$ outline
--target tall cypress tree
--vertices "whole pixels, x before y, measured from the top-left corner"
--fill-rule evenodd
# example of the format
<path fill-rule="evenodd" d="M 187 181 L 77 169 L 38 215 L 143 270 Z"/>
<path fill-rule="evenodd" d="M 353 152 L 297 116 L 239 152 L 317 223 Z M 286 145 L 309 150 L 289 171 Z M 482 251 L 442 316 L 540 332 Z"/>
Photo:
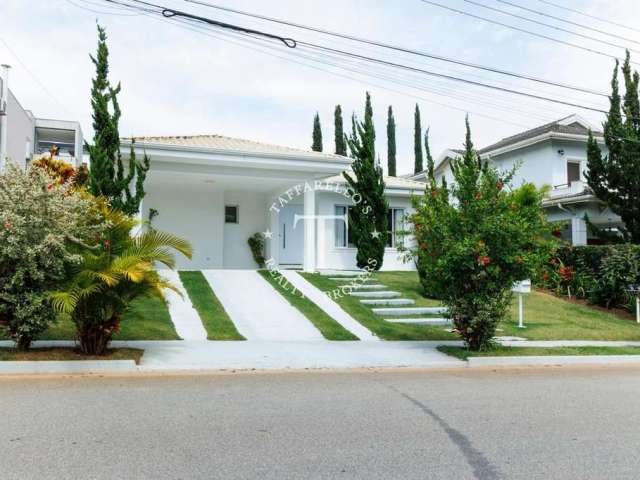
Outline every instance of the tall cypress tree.
<path fill-rule="evenodd" d="M 422 136 L 421 125 L 420 112 L 418 104 L 416 104 L 414 118 L 414 154 L 415 158 L 414 167 L 414 173 L 419 173 L 423 171 L 423 164 L 422 141 Z"/>
<path fill-rule="evenodd" d="M 427 175 L 428 179 L 431 183 L 435 185 L 435 167 L 434 160 L 431 153 L 429 141 L 429 128 L 425 129 L 424 141 L 425 149 L 425 153 L 427 161 Z"/>
<path fill-rule="evenodd" d="M 90 156 L 90 167 L 88 189 L 94 195 L 108 198 L 111 206 L 129 215 L 133 215 L 138 212 L 141 202 L 145 195 L 144 184 L 150 165 L 150 158 L 145 154 L 142 163 L 137 161 L 132 141 L 128 167 L 125 171 L 120 150 L 120 142 L 118 125 L 121 113 L 117 97 L 121 89 L 120 83 L 113 89 L 108 78 L 109 70 L 107 39 L 105 30 L 98 24 L 98 47 L 96 57 L 89 55 L 96 69 L 96 75 L 92 82 L 91 99 L 94 135 L 93 145 L 85 144 Z M 135 192 L 131 193 L 131 185 L 135 178 Z"/>
<path fill-rule="evenodd" d="M 392 106 L 389 106 L 388 110 L 387 129 L 387 144 L 388 166 L 388 175 L 396 177 L 396 129 L 395 120 L 393 114 Z"/>
<path fill-rule="evenodd" d="M 364 121 L 360 123 L 353 119 L 354 131 L 348 140 L 351 155 L 354 159 L 352 166 L 355 177 L 345 171 L 344 177 L 353 191 L 354 205 L 349 220 L 357 251 L 356 259 L 358 268 L 368 267 L 374 270 L 381 268 L 388 235 L 387 228 L 388 205 L 384 193 L 385 188 L 382 169 L 376 162 L 375 147 L 375 131 L 370 96 L 367 91 Z"/>
<path fill-rule="evenodd" d="M 626 92 L 623 100 L 620 95 L 618 77 L 619 65 L 617 61 L 611 84 L 610 109 L 604 124 L 604 139 L 609 153 L 604 157 L 596 139 L 590 130 L 587 147 L 588 169 L 586 176 L 588 184 L 598 198 L 606 204 L 615 213 L 620 216 L 625 225 L 625 237 L 635 243 L 640 243 L 640 107 L 639 92 L 640 76 L 638 72 L 632 73 L 628 50 L 622 70 Z"/>
<path fill-rule="evenodd" d="M 345 137 L 343 123 L 342 110 L 340 105 L 336 105 L 334 115 L 334 126 L 335 148 L 335 153 L 338 155 L 347 156 L 347 151 L 346 139 Z"/>
<path fill-rule="evenodd" d="M 322 134 L 320 120 L 319 115 L 320 114 L 316 113 L 313 124 L 313 131 L 312 138 L 313 142 L 311 147 L 313 151 L 319 152 L 323 152 Z"/>

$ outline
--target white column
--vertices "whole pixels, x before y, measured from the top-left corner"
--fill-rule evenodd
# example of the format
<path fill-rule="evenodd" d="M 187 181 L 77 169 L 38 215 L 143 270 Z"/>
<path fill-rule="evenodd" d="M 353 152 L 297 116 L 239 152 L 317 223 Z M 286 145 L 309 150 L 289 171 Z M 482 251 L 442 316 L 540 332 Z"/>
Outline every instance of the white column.
<path fill-rule="evenodd" d="M 304 223 L 304 258 L 303 265 L 304 271 L 309 272 L 315 271 L 316 265 L 316 224 L 315 217 L 316 213 L 315 190 L 310 188 L 305 190 L 304 195 L 304 214 L 305 218 Z"/>
<path fill-rule="evenodd" d="M 572 239 L 572 243 L 574 246 L 587 245 L 587 227 L 586 222 L 583 218 L 575 217 L 571 219 Z"/>

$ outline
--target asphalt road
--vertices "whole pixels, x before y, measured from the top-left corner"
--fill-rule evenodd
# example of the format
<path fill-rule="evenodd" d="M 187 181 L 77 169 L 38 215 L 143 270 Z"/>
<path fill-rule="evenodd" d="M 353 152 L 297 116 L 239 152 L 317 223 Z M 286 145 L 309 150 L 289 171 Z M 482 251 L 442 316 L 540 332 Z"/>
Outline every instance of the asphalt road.
<path fill-rule="evenodd" d="M 391 372 L 227 374 L 218 376 L 97 378 L 0 379 L 0 479 L 314 479 L 318 478 L 407 479 L 636 479 L 640 477 L 640 369 L 566 369 L 552 368 L 539 370 L 501 371 L 399 371 Z"/>

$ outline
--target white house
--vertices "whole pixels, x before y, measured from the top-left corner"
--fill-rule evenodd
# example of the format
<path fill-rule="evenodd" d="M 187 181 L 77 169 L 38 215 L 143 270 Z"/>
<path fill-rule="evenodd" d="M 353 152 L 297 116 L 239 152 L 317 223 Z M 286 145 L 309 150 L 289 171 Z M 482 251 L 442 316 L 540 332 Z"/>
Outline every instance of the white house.
<path fill-rule="evenodd" d="M 586 149 L 589 127 L 593 131 L 601 146 L 603 153 L 607 152 L 601 132 L 579 116 L 573 115 L 512 136 L 478 150 L 479 155 L 500 170 L 506 171 L 519 164 L 514 180 L 515 187 L 527 181 L 539 187 L 547 186 L 552 187 L 548 197 L 544 202 L 544 207 L 551 221 L 565 221 L 567 225 L 562 236 L 577 246 L 597 241 L 588 232 L 584 217 L 586 213 L 592 222 L 602 228 L 618 228 L 621 224 L 620 218 L 603 205 L 593 194 L 586 184 L 585 173 L 587 169 L 587 153 Z M 439 157 L 436 163 L 435 175 L 438 180 L 445 178 L 448 183 L 453 182 L 450 161 L 461 154 L 462 150 L 446 150 Z M 422 172 L 408 178 L 422 182 L 426 182 L 426 172 Z"/>
<path fill-rule="evenodd" d="M 82 161 L 83 137 L 80 125 L 77 121 L 71 121 L 37 118 L 28 110 L 24 109 L 20 103 L 8 87 L 9 67 L 4 64 L 0 81 L 0 170 L 1 172 L 7 159 L 22 168 L 36 155 L 49 151 L 52 146 L 56 145 L 59 149 L 59 157 L 77 167 Z"/>
<path fill-rule="evenodd" d="M 146 193 L 141 210 L 142 219 L 148 219 L 152 209 L 158 212 L 152 222 L 154 227 L 174 233 L 190 240 L 194 248 L 194 260 L 181 259 L 179 267 L 183 269 L 252 269 L 257 267 L 247 242 L 254 233 L 263 233 L 266 237 L 266 257 L 281 267 L 302 267 L 307 271 L 327 269 L 355 269 L 356 250 L 350 241 L 347 210 L 357 199 L 351 195 L 341 174 L 350 167 L 351 159 L 337 155 L 313 152 L 214 135 L 199 136 L 139 137 L 134 139 L 136 154 L 140 156 L 145 152 L 151 157 L 151 168 L 145 185 Z M 403 229 L 403 217 L 409 210 L 411 193 L 421 193 L 425 184 L 408 179 L 386 177 L 386 193 L 390 206 L 389 228 L 393 233 Z M 414 268 L 413 264 L 404 262 L 396 247 L 397 235 L 392 235 L 384 257 L 383 270 L 405 270 Z M 128 154 L 131 139 L 124 139 L 122 149 L 124 156 Z"/>

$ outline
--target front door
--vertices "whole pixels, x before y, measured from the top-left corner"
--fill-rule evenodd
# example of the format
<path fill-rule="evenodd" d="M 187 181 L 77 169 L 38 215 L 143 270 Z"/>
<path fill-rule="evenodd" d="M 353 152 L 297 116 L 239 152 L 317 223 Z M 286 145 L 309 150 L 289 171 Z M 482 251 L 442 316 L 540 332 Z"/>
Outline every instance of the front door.
<path fill-rule="evenodd" d="M 279 263 L 282 265 L 301 265 L 303 262 L 304 248 L 304 221 L 295 222 L 295 215 L 303 216 L 303 205 L 287 205 L 279 211 L 279 240 L 280 244 Z"/>

